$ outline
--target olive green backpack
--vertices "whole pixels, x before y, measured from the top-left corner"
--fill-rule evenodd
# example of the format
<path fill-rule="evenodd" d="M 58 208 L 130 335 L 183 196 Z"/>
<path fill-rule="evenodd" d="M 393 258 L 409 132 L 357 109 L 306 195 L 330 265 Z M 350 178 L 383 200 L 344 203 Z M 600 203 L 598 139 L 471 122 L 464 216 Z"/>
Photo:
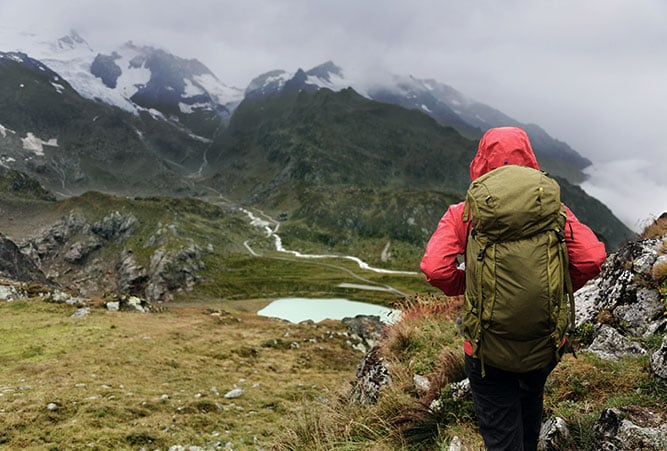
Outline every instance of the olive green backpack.
<path fill-rule="evenodd" d="M 480 358 L 483 369 L 485 363 L 507 371 L 525 372 L 544 367 L 554 359 L 558 360 L 569 321 L 574 324 L 574 304 L 564 236 L 566 213 L 560 201 L 560 186 L 542 171 L 510 164 L 491 171 L 472 182 L 467 192 L 464 220 L 471 222 L 466 251 L 466 291 L 462 325 L 464 337 L 472 344 L 473 356 Z"/>

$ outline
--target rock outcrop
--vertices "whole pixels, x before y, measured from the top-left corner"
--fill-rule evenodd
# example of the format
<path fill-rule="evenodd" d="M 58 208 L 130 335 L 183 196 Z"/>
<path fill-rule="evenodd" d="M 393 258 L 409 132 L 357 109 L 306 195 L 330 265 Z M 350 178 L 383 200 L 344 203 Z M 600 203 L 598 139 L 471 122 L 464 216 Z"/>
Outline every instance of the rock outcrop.
<path fill-rule="evenodd" d="M 634 406 L 629 406 L 621 408 L 611 408 L 604 410 L 594 428 L 598 449 L 607 451 L 631 451 L 635 450 L 660 451 L 667 449 L 667 419 L 664 412 L 654 412 Z"/>
<path fill-rule="evenodd" d="M 592 327 L 592 343 L 587 349 L 603 358 L 616 358 L 629 354 L 640 354 L 646 352 L 639 343 L 633 342 L 631 337 L 647 338 L 664 332 L 667 327 L 667 318 L 661 295 L 653 279 L 654 266 L 661 263 L 663 249 L 667 248 L 667 236 L 660 239 L 646 239 L 629 242 L 616 253 L 608 258 L 601 275 L 575 294 L 577 328 Z"/>
<path fill-rule="evenodd" d="M 640 355 L 650 353 L 639 340 L 646 340 L 657 335 L 663 335 L 662 347 L 651 354 L 650 361 L 651 369 L 658 382 L 667 382 L 667 346 L 665 333 L 667 329 L 667 316 L 664 295 L 660 290 L 660 277 L 666 264 L 667 234 L 657 238 L 642 239 L 626 243 L 618 252 L 608 258 L 601 275 L 575 294 L 577 308 L 576 315 L 576 324 L 579 331 L 589 328 L 590 334 L 590 342 L 582 351 L 592 352 L 603 359 L 611 359 L 615 360 L 628 355 Z"/>
<path fill-rule="evenodd" d="M 127 243 L 139 225 L 136 217 L 130 214 L 123 214 L 116 211 L 91 224 L 82 216 L 72 213 L 46 228 L 21 244 L 21 252 L 34 261 L 34 266 L 45 273 L 41 279 L 36 274 L 34 280 L 54 280 L 86 296 L 97 296 L 105 292 L 117 292 L 121 294 L 143 297 L 150 301 L 171 301 L 175 292 L 191 290 L 200 279 L 198 273 L 205 268 L 201 258 L 209 249 L 204 250 L 192 242 L 178 247 L 168 241 L 178 235 L 175 225 L 160 226 L 143 247 L 150 257 L 149 263 L 141 264 Z"/>
<path fill-rule="evenodd" d="M 14 242 L 0 234 L 0 277 L 21 282 L 36 282 L 44 284 L 49 284 L 44 274 L 30 258 L 22 253 L 18 247 Z"/>
<path fill-rule="evenodd" d="M 362 404 L 371 404 L 376 402 L 379 397 L 383 387 L 389 385 L 392 381 L 387 360 L 382 357 L 379 348 L 375 347 L 367 353 L 358 367 L 355 380 L 353 381 L 350 399 L 354 402 Z"/>

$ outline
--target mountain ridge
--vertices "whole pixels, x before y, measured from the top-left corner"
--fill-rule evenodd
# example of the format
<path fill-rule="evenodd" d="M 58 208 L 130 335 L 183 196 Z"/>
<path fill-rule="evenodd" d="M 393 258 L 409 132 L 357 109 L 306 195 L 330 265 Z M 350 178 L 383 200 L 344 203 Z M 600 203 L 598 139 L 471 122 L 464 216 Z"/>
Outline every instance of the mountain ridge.
<path fill-rule="evenodd" d="M 305 71 L 299 68 L 294 74 L 281 70 L 273 70 L 255 77 L 244 90 L 227 86 L 201 62 L 177 57 L 159 48 L 137 45 L 130 41 L 108 54 L 94 51 L 74 29 L 54 42 L 40 42 L 38 47 L 23 42 L 22 48 L 34 48 L 47 65 L 51 64 L 84 97 L 100 100 L 136 113 L 138 109 L 153 109 L 183 122 L 208 139 L 222 124 L 201 128 L 194 125 L 202 119 L 187 120 L 192 116 L 204 115 L 209 123 L 217 115 L 223 123 L 228 121 L 234 109 L 245 96 L 270 95 L 279 91 L 287 85 L 288 89 L 314 89 L 327 88 L 336 91 L 351 87 L 365 97 L 423 111 L 445 125 L 450 125 L 469 138 L 478 139 L 488 128 L 505 125 L 516 125 L 526 129 L 545 169 L 576 183 L 583 181 L 584 175 L 581 170 L 592 163 L 565 143 L 553 138 L 536 124 L 524 124 L 487 105 L 478 102 L 437 80 L 387 74 L 382 78 L 387 81 L 370 83 L 366 81 L 346 78 L 344 70 L 332 61 L 325 62 Z M 127 79 L 121 86 L 110 89 L 120 79 Z M 11 40 L 0 35 L 0 44 Z"/>

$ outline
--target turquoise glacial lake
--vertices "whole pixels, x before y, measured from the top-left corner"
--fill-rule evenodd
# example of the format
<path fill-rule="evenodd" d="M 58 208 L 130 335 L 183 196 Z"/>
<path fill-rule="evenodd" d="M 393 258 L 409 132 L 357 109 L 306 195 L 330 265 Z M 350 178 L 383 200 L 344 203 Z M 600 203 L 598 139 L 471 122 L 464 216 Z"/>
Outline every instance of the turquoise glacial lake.
<path fill-rule="evenodd" d="M 379 316 L 382 322 L 391 323 L 397 320 L 400 314 L 399 310 L 391 309 L 383 306 L 340 298 L 319 299 L 315 298 L 281 298 L 273 301 L 265 307 L 256 313 L 259 315 L 278 318 L 295 323 L 310 320 L 317 322 L 327 319 L 338 320 L 348 317 L 354 317 L 358 315 L 372 315 Z"/>

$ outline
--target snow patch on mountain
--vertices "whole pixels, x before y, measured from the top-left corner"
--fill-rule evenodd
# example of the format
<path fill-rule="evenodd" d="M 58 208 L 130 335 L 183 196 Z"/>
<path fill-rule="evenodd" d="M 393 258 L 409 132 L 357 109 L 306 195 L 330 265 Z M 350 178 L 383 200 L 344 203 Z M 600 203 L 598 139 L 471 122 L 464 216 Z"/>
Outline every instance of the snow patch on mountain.
<path fill-rule="evenodd" d="M 205 92 L 201 87 L 196 85 L 190 80 L 186 78 L 186 79 L 183 80 L 185 86 L 184 91 L 184 95 L 188 97 L 192 97 L 205 94 Z"/>
<path fill-rule="evenodd" d="M 26 137 L 21 139 L 22 141 L 23 149 L 34 152 L 38 156 L 44 156 L 44 146 L 58 147 L 57 138 L 52 138 L 46 141 L 42 140 L 32 133 L 28 132 Z"/>
<path fill-rule="evenodd" d="M 152 74 L 151 70 L 147 67 L 145 59 L 141 53 L 130 43 L 128 43 L 120 48 L 116 53 L 119 57 L 115 63 L 122 69 L 121 75 L 116 80 L 117 85 L 116 90 L 120 91 L 123 98 L 130 99 L 144 86 L 150 81 Z"/>
<path fill-rule="evenodd" d="M 232 106 L 236 105 L 242 101 L 244 96 L 244 91 L 238 88 L 230 87 L 222 83 L 212 74 L 194 75 L 193 80 L 197 83 L 218 103 L 222 105 Z"/>
<path fill-rule="evenodd" d="M 190 114 L 198 110 L 206 110 L 210 109 L 210 107 L 208 103 L 202 103 L 186 104 L 180 101 L 179 105 L 179 109 L 181 113 Z"/>
<path fill-rule="evenodd" d="M 17 133 L 13 130 L 5 127 L 4 125 L 0 124 L 0 136 L 1 134 L 3 138 L 6 138 L 8 132 L 14 134 L 16 134 Z"/>
<path fill-rule="evenodd" d="M 287 82 L 294 77 L 294 73 L 289 73 L 283 70 L 274 70 L 258 76 L 250 82 L 245 91 L 245 95 L 263 95 L 280 92 L 283 88 Z"/>
<path fill-rule="evenodd" d="M 59 94 L 62 94 L 65 89 L 66 88 L 62 85 L 54 82 L 50 82 L 50 83 L 56 90 Z"/>
<path fill-rule="evenodd" d="M 333 76 L 328 79 L 324 79 L 316 76 L 308 76 L 307 83 L 318 86 L 318 87 L 331 89 L 335 91 L 339 91 L 346 88 L 350 86 L 350 82 L 344 78 L 339 76 Z"/>

